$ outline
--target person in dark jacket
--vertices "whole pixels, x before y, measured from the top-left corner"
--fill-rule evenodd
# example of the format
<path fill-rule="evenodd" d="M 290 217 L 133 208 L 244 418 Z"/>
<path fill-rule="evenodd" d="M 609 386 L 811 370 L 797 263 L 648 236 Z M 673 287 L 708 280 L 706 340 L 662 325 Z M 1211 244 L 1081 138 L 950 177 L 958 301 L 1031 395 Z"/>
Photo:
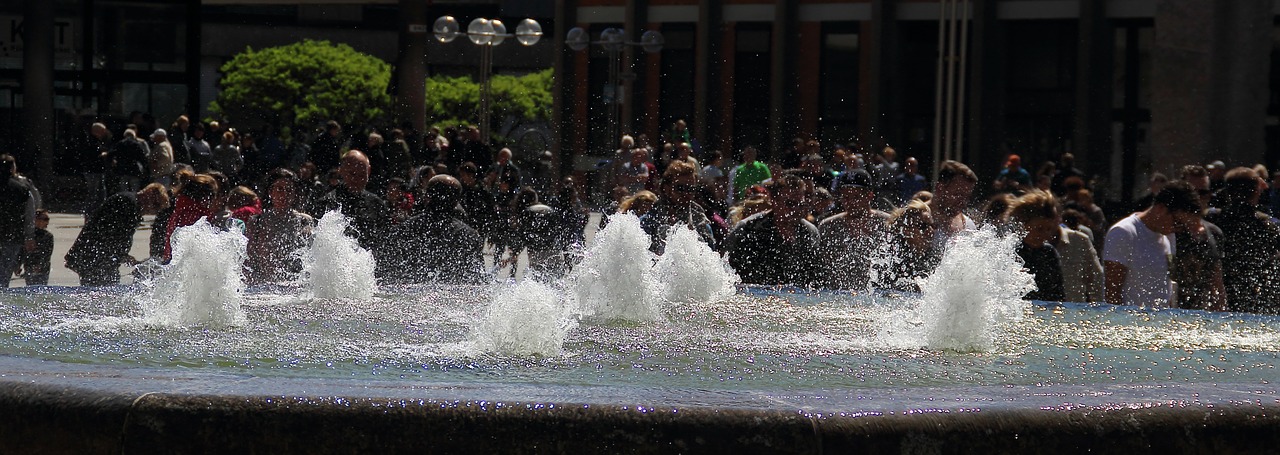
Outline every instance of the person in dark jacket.
<path fill-rule="evenodd" d="M 819 286 L 825 283 L 826 275 L 818 253 L 819 231 L 813 224 L 806 220 L 804 212 L 807 186 L 801 178 L 791 173 L 774 179 L 768 187 L 771 200 L 771 209 L 751 216 L 738 223 L 726 237 L 723 249 L 727 255 L 730 265 L 738 272 L 744 283 L 764 285 L 793 285 L 809 287 Z"/>
<path fill-rule="evenodd" d="M 1270 221 L 1270 216 L 1257 210 L 1257 205 L 1262 189 L 1263 182 L 1251 168 L 1238 167 L 1227 172 L 1218 196 L 1222 203 L 1219 211 L 1211 213 L 1205 218 L 1220 228 L 1223 234 L 1221 245 L 1223 276 L 1228 308 L 1233 311 L 1269 313 L 1280 313 L 1280 302 L 1276 287 L 1280 280 L 1277 271 L 1280 267 L 1280 228 Z"/>
<path fill-rule="evenodd" d="M 1028 271 L 1033 275 L 1037 289 L 1027 294 L 1025 298 L 1030 300 L 1051 301 L 1062 301 L 1065 297 L 1065 291 L 1061 263 L 1057 252 L 1049 243 L 1058 231 L 1061 221 L 1056 201 L 1051 194 L 1036 190 L 1032 190 L 1014 200 L 1006 213 L 1009 221 L 1019 226 L 1023 235 L 1023 240 L 1018 245 L 1016 251 Z"/>
<path fill-rule="evenodd" d="M 359 150 L 351 150 L 342 157 L 338 171 L 342 182 L 318 201 L 320 216 L 334 210 L 339 210 L 350 222 L 346 235 L 355 237 L 360 246 L 372 252 L 378 252 L 391 219 L 386 202 L 378 196 L 366 190 L 370 177 L 370 165 L 367 156 Z"/>
<path fill-rule="evenodd" d="M 16 159 L 9 154 L 0 155 L 0 268 L 3 272 L 2 288 L 7 288 L 13 271 L 18 266 L 21 253 L 24 247 L 34 246 L 28 242 L 32 237 L 34 229 L 35 201 L 29 189 L 15 178 L 16 168 Z"/>
<path fill-rule="evenodd" d="M 330 170 L 338 167 L 340 158 L 340 149 L 343 142 L 338 138 L 342 128 L 337 122 L 331 120 L 326 125 L 325 132 L 321 134 L 315 139 L 311 145 L 307 159 L 316 165 L 318 175 L 326 175 Z"/>
<path fill-rule="evenodd" d="M 105 162 L 111 148 L 109 131 L 103 123 L 93 123 L 90 127 L 79 154 L 79 159 L 85 181 L 86 191 L 82 212 L 86 220 L 97 208 L 101 204 L 107 193 L 104 177 L 106 171 Z"/>
<path fill-rule="evenodd" d="M 121 192 L 107 198 L 86 224 L 65 257 L 66 267 L 79 275 L 81 286 L 101 286 L 118 284 L 120 278 L 118 269 L 120 264 L 135 264 L 137 260 L 129 255 L 134 233 L 144 214 L 154 214 L 170 205 L 168 195 L 162 184 L 151 184 L 137 192 Z"/>
<path fill-rule="evenodd" d="M 137 132 L 132 129 L 126 129 L 121 141 L 117 142 L 109 154 L 110 169 L 115 183 L 114 188 L 118 191 L 125 192 L 137 191 L 140 185 L 148 175 L 149 150 L 145 143 L 137 138 Z"/>
<path fill-rule="evenodd" d="M 47 229 L 51 218 L 45 209 L 37 209 L 35 216 L 35 227 L 29 247 L 24 249 L 21 255 L 22 275 L 27 286 L 40 286 L 47 285 L 51 269 L 51 259 L 54 243 L 54 237 Z"/>
<path fill-rule="evenodd" d="M 462 187 L 459 181 L 449 175 L 437 175 L 428 181 L 424 194 L 424 200 L 419 214 L 395 226 L 391 233 L 379 260 L 379 276 L 383 281 L 395 283 L 423 283 L 478 284 L 489 278 L 484 269 L 482 254 L 483 242 L 477 231 L 469 226 L 459 217 L 458 204 L 461 199 Z"/>

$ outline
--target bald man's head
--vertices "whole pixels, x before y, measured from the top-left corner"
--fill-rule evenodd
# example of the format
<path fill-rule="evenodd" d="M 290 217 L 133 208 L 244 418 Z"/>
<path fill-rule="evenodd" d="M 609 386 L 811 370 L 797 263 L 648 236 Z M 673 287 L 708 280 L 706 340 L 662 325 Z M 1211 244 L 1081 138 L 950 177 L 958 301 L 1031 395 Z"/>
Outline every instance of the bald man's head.
<path fill-rule="evenodd" d="M 452 210 L 459 202 L 461 197 L 462 187 L 461 183 L 455 178 L 449 175 L 437 175 L 428 180 L 425 189 L 426 203 L 428 209 L 437 210 Z"/>
<path fill-rule="evenodd" d="M 344 184 L 349 190 L 356 191 L 363 191 L 367 186 L 370 174 L 370 163 L 368 157 L 363 153 L 358 150 L 353 149 L 342 156 L 338 172 Z"/>

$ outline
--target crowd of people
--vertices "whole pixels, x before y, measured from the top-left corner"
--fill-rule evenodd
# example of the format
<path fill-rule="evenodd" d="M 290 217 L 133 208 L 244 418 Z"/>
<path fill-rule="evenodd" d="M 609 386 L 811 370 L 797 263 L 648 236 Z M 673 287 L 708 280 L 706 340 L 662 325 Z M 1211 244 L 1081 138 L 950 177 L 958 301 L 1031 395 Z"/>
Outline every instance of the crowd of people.
<path fill-rule="evenodd" d="M 249 239 L 245 275 L 251 283 L 281 282 L 299 274 L 301 262 L 293 252 L 308 244 L 317 219 L 336 209 L 350 221 L 348 234 L 376 257 L 379 281 L 476 283 L 493 278 L 484 256 L 486 249 L 499 269 L 516 275 L 516 258 L 526 252 L 532 272 L 555 276 L 569 271 L 583 243 L 590 212 L 627 213 L 638 216 L 656 254 L 663 254 L 667 234 L 675 225 L 692 229 L 750 284 L 916 291 L 956 237 L 986 226 L 1021 239 L 1016 252 L 1037 286 L 1026 298 L 1226 311 L 1280 313 L 1280 222 L 1271 216 L 1280 206 L 1280 171 L 1271 176 L 1262 166 L 1227 169 L 1223 162 L 1184 165 L 1176 179 L 1154 174 L 1147 194 L 1122 213 L 1107 213 L 1093 200 L 1092 183 L 1067 153 L 1031 172 L 1012 154 L 996 177 L 984 183 L 967 165 L 953 161 L 939 163 L 934 181 L 921 174 L 915 157 L 900 159 L 892 147 L 874 150 L 798 138 L 785 150 L 763 153 L 750 145 L 731 155 L 701 148 L 681 120 L 652 142 L 646 135 L 624 136 L 598 178 L 610 189 L 607 206 L 593 206 L 573 177 L 555 180 L 549 151 L 522 169 L 507 149 L 490 150 L 471 126 L 419 133 L 393 128 L 350 134 L 332 121 L 310 142 L 265 130 L 249 133 L 179 117 L 168 130 L 127 126 L 116 140 L 103 123 L 88 127 L 82 157 L 87 185 L 84 228 L 64 260 L 86 286 L 119 283 L 118 265 L 140 262 L 129 255 L 132 236 L 143 214 L 154 214 L 149 260 L 161 264 L 172 260 L 172 232 L 204 218 L 220 228 L 242 232 Z M 17 270 L 24 252 L 36 252 L 38 205 L 23 197 L 35 188 L 13 177 L 4 197 L 15 209 L 0 221 L 20 227 L 4 240 L 5 265 Z M 28 284 L 48 275 L 47 260 L 30 268 Z M 16 177 L 11 157 L 3 169 Z M 975 203 L 975 194 L 992 195 Z"/>

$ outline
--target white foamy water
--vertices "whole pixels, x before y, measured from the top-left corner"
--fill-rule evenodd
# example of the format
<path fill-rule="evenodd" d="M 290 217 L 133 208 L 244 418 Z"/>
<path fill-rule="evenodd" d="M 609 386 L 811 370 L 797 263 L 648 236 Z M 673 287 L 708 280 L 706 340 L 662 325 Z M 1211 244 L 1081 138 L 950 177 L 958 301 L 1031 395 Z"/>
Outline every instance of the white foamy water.
<path fill-rule="evenodd" d="M 661 286 L 654 280 L 651 270 L 655 257 L 649 250 L 650 238 L 642 229 L 638 218 L 632 214 L 616 214 L 610 216 L 608 225 L 596 235 L 581 261 L 566 280 L 566 286 L 570 297 L 583 317 L 596 319 L 641 322 L 655 321 L 661 318 Z"/>
<path fill-rule="evenodd" d="M 722 300 L 735 294 L 740 279 L 735 271 L 692 230 L 682 224 L 672 227 L 668 234 L 665 251 L 651 271 L 662 290 L 661 294 L 664 300 L 675 303 L 704 303 Z"/>
<path fill-rule="evenodd" d="M 176 229 L 172 239 L 172 260 L 155 281 L 151 297 L 143 300 L 144 319 L 148 322 L 168 326 L 232 326 L 245 324 L 245 316 L 240 307 L 245 284 L 241 274 L 246 255 L 247 239 L 239 232 L 222 230 L 212 226 L 204 218 L 194 224 Z"/>
<path fill-rule="evenodd" d="M 377 288 L 374 272 L 376 263 L 371 252 L 361 247 L 354 238 L 348 237 L 345 232 L 349 225 L 349 220 L 339 211 L 335 210 L 327 213 L 320 219 L 316 227 L 312 245 L 303 257 L 303 277 L 314 297 L 325 299 L 351 299 L 366 300 L 372 297 Z"/>
<path fill-rule="evenodd" d="M 880 322 L 879 340 L 891 347 L 902 348 L 922 348 L 963 352 L 989 351 L 1004 325 L 1020 320 L 1029 304 L 1021 298 L 1035 288 L 1033 276 L 1022 270 L 1023 265 L 1015 250 L 1020 238 L 1015 235 L 1001 236 L 993 228 L 985 227 L 979 230 L 963 233 L 954 238 L 934 272 L 922 282 L 920 299 L 901 309 L 888 312 Z"/>
<path fill-rule="evenodd" d="M 560 355 L 567 334 L 577 326 L 577 320 L 561 293 L 546 284 L 526 279 L 514 284 L 503 284 L 494 292 L 488 307 L 473 332 L 472 337 L 477 349 L 503 355 L 528 356 L 532 355 L 547 356 Z"/>

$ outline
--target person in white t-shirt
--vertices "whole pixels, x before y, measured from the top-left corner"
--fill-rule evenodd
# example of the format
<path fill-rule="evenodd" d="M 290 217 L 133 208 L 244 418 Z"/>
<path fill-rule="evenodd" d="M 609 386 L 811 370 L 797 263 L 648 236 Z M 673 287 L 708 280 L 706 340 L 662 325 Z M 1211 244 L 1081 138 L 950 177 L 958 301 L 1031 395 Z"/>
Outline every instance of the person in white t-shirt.
<path fill-rule="evenodd" d="M 1195 190 L 1186 181 L 1176 180 L 1168 183 L 1153 199 L 1152 206 L 1144 211 L 1135 213 L 1115 223 L 1107 233 L 1103 257 L 1105 281 L 1105 299 L 1107 303 L 1162 308 L 1171 307 L 1172 285 L 1169 276 L 1169 264 L 1176 247 L 1172 233 L 1198 222 L 1195 216 L 1201 209 Z"/>

